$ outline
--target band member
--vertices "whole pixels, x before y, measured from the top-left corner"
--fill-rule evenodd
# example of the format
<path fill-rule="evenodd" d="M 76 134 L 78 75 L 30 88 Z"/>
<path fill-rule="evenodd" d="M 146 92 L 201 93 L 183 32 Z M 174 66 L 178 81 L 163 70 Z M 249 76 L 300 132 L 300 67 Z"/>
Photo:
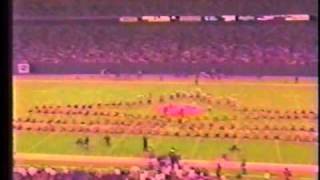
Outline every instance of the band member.
<path fill-rule="evenodd" d="M 174 166 L 174 165 L 178 165 L 179 167 L 179 157 L 176 153 L 176 149 L 173 147 L 172 147 L 169 152 L 169 156 L 171 164 L 171 167 L 173 170 Z"/>
<path fill-rule="evenodd" d="M 108 135 L 104 137 L 105 142 L 108 147 L 112 146 L 111 145 L 111 141 L 110 136 L 108 136 Z"/>
<path fill-rule="evenodd" d="M 239 151 L 241 150 L 237 147 L 238 146 L 234 144 L 234 146 L 233 144 L 229 150 L 232 152 Z"/>
<path fill-rule="evenodd" d="M 86 136 L 84 140 L 84 144 L 87 149 L 89 146 L 90 141 L 88 136 Z"/>
<path fill-rule="evenodd" d="M 184 109 L 182 107 L 179 112 L 179 115 L 183 117 L 184 117 Z"/>
<path fill-rule="evenodd" d="M 295 78 L 295 82 L 296 84 L 299 83 L 299 77 L 297 75 Z"/>
<path fill-rule="evenodd" d="M 143 151 L 146 151 L 144 152 L 148 151 L 148 138 L 145 136 L 143 136 Z"/>
<path fill-rule="evenodd" d="M 163 114 L 166 115 L 167 115 L 168 111 L 168 107 L 164 107 L 163 110 Z"/>
<path fill-rule="evenodd" d="M 83 142 L 82 138 L 78 138 L 76 142 L 77 145 L 83 145 L 84 142 Z"/>
<path fill-rule="evenodd" d="M 195 77 L 195 82 L 194 80 L 196 86 L 197 85 L 199 84 L 199 73 L 197 73 Z"/>

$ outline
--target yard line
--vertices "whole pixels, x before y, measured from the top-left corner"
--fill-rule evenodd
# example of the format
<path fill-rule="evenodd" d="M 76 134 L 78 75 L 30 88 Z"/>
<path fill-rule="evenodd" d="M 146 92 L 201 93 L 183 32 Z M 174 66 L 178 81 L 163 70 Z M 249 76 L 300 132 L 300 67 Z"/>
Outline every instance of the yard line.
<path fill-rule="evenodd" d="M 191 154 L 193 158 L 195 153 L 196 153 L 196 149 L 198 149 L 198 146 L 201 139 L 199 136 L 197 139 L 196 137 L 195 143 L 192 149 Z"/>
<path fill-rule="evenodd" d="M 299 103 L 298 97 L 295 93 L 293 96 L 293 98 L 295 103 L 299 108 L 303 108 L 302 107 L 301 103 Z"/>
<path fill-rule="evenodd" d="M 151 136 L 150 139 L 150 143 L 149 143 L 154 153 L 155 151 L 156 153 L 156 148 L 160 145 L 160 141 L 161 142 L 163 138 L 159 138 L 157 137 L 155 141 L 153 137 L 153 141 L 151 138 L 154 136 Z"/>
<path fill-rule="evenodd" d="M 123 143 L 125 139 L 128 135 L 129 134 L 123 133 L 122 133 L 118 139 L 120 139 L 119 143 L 116 143 L 116 145 L 112 145 L 111 149 L 111 153 L 113 153 L 114 152 L 116 147 L 120 146 L 121 143 Z M 134 128 L 136 128 L 132 125 L 127 128 L 130 129 L 130 130 Z"/>
<path fill-rule="evenodd" d="M 283 161 L 281 154 L 280 148 L 279 145 L 279 141 L 277 140 L 275 140 L 276 147 L 278 159 L 279 159 L 279 163 L 282 163 Z"/>
<path fill-rule="evenodd" d="M 45 142 L 50 138 L 54 137 L 54 135 L 53 137 L 54 133 L 50 133 L 40 141 L 34 145 L 30 147 L 29 151 L 31 151 L 35 149 L 37 147 Z"/>
<path fill-rule="evenodd" d="M 122 133 L 120 136 L 119 138 L 118 136 L 119 142 L 114 145 L 111 146 L 111 153 L 110 151 L 111 154 L 115 152 L 116 148 L 116 147 L 120 146 L 120 143 L 121 145 L 124 141 L 126 137 L 124 137 L 128 134 Z"/>

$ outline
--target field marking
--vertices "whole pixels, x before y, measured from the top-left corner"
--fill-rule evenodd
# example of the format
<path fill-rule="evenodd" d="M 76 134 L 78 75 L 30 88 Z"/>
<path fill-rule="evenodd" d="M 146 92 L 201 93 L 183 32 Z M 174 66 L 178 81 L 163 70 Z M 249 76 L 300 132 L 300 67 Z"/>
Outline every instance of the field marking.
<path fill-rule="evenodd" d="M 161 145 L 162 141 L 163 141 L 163 137 L 160 137 L 156 138 L 156 141 L 154 138 L 150 137 L 150 144 L 149 142 L 150 145 L 149 146 L 153 149 L 151 150 L 155 153 L 158 146 Z"/>
<path fill-rule="evenodd" d="M 197 151 L 196 150 L 198 149 L 199 143 L 200 142 L 202 138 L 201 137 L 197 137 L 195 140 L 195 142 L 192 148 L 191 152 L 191 156 L 194 157 L 194 153 L 195 155 Z"/>
<path fill-rule="evenodd" d="M 300 109 L 302 106 L 300 102 L 299 104 L 298 96 L 295 94 L 293 94 L 293 98 L 296 106 L 298 106 Z"/>
<path fill-rule="evenodd" d="M 55 136 L 53 136 L 54 134 L 55 133 L 50 133 L 40 141 L 34 145 L 29 148 L 28 151 L 32 151 L 33 150 L 37 147 L 45 142 L 49 139 Z"/>
<path fill-rule="evenodd" d="M 118 147 L 118 146 L 122 148 L 128 148 L 128 146 L 121 143 L 121 138 L 123 142 L 127 136 L 127 134 L 122 134 L 120 135 L 114 136 L 119 138 L 119 142 L 113 145 L 117 146 L 116 147 L 112 152 L 110 150 L 106 149 L 107 150 L 102 152 L 102 151 L 98 153 L 94 151 L 90 150 L 89 153 L 87 153 L 82 151 L 78 154 L 87 155 L 106 155 L 106 156 L 110 155 L 116 151 L 114 150 L 119 148 Z M 142 138 L 140 137 L 142 136 L 134 136 L 138 138 L 140 138 L 139 139 L 135 139 L 137 146 L 139 149 L 132 152 L 133 151 L 127 151 L 120 153 L 116 153 L 115 156 L 119 156 L 132 154 L 129 156 L 134 156 L 141 157 L 142 153 L 142 147 L 141 142 Z M 235 154 L 237 156 L 233 156 L 237 159 L 242 158 L 246 158 L 247 155 L 249 155 L 245 149 L 243 149 L 244 151 L 241 150 L 239 153 Z M 280 159 L 275 152 L 272 163 L 273 162 L 279 162 Z M 166 147 L 168 146 L 162 146 L 165 148 L 160 148 L 161 152 L 167 152 L 168 149 Z M 71 148 L 66 148 L 71 151 L 75 146 L 74 145 L 74 143 L 67 145 Z M 223 139 L 217 141 L 221 141 L 231 142 L 234 140 L 226 140 L 228 139 L 222 140 Z M 276 145 L 274 140 L 270 140 L 269 142 L 275 145 Z M 167 139 L 160 138 L 159 140 L 162 142 Z M 31 142 L 29 146 L 24 146 L 25 148 L 26 149 L 32 145 L 32 143 Z M 209 159 L 206 157 L 198 157 L 200 159 Z M 77 154 L 77 151 L 72 151 L 73 152 L 69 154 Z M 216 158 L 220 157 L 219 155 L 215 155 L 214 158 Z M 35 148 L 31 150 L 35 153 L 34 149 L 37 149 L 37 147 L 33 147 Z M 154 152 L 157 152 L 158 147 L 156 147 Z M 19 151 L 16 153 L 23 152 L 29 152 L 27 151 Z M 152 142 L 153 136 L 149 136 L 151 140 Z M 189 153 L 184 154 L 189 157 L 190 150 Z M 51 138 L 51 142 L 52 141 L 56 140 L 53 138 Z M 240 147 L 242 150 L 241 146 L 242 141 L 240 141 Z M 91 146 L 93 147 L 89 149 L 94 149 L 95 147 L 96 146 Z M 52 135 L 58 134 L 60 133 L 52 133 Z M 65 133 L 68 134 L 74 135 L 75 134 L 69 133 Z M 63 152 L 63 154 L 68 154 L 67 152 Z M 191 156 L 187 159 L 191 158 L 195 158 Z M 279 144 L 281 149 L 282 144 Z M 201 156 L 201 152 L 199 152 L 199 155 Z M 49 153 L 52 154 L 57 153 L 55 152 L 53 153 Z M 137 140 L 141 139 L 140 141 L 137 141 Z M 103 144 L 98 144 L 99 146 Z M 52 149 L 52 147 L 50 151 L 54 150 Z M 44 152 L 43 149 L 42 152 Z M 100 136 L 101 137 L 104 135 Z M 248 141 L 243 141 L 246 142 Z M 40 146 L 43 147 L 45 146 Z"/>
<path fill-rule="evenodd" d="M 283 162 L 283 158 L 282 158 L 280 149 L 279 142 L 278 140 L 275 140 L 277 154 L 279 161 L 279 163 L 282 163 Z"/>
<path fill-rule="evenodd" d="M 115 144 L 117 145 L 112 145 L 110 151 L 111 155 L 112 154 L 117 150 L 116 148 L 120 146 L 120 143 L 122 147 L 123 145 L 124 140 L 125 142 L 125 137 L 123 133 L 118 139 L 119 139 L 118 143 Z"/>

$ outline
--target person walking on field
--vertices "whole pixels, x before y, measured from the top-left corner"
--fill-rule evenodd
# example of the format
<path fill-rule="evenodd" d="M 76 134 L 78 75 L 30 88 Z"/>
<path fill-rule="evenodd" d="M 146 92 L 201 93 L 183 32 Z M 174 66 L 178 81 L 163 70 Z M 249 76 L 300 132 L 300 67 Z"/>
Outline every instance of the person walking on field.
<path fill-rule="evenodd" d="M 86 136 L 84 140 L 84 144 L 87 149 L 89 148 L 89 145 L 90 141 L 88 136 Z"/>
<path fill-rule="evenodd" d="M 198 72 L 195 76 L 194 84 L 197 85 L 199 85 L 199 74 Z"/>
<path fill-rule="evenodd" d="M 143 150 L 144 152 L 148 151 L 148 138 L 145 136 L 143 136 Z"/>
<path fill-rule="evenodd" d="M 299 77 L 297 75 L 295 78 L 295 83 L 298 84 L 299 82 Z"/>
<path fill-rule="evenodd" d="M 111 145 L 111 140 L 110 135 L 109 137 L 108 135 L 104 137 L 105 142 L 108 147 L 112 146 Z"/>
<path fill-rule="evenodd" d="M 236 146 L 235 144 L 231 146 L 229 150 L 232 152 L 240 151 L 240 150 L 237 145 Z"/>
<path fill-rule="evenodd" d="M 170 160 L 172 170 L 173 168 L 174 170 L 174 166 L 177 165 L 179 166 L 179 161 L 180 157 L 179 156 L 176 152 L 176 150 L 173 146 L 170 150 L 168 155 Z"/>
<path fill-rule="evenodd" d="M 78 138 L 76 141 L 76 144 L 82 146 L 83 145 L 83 141 L 82 138 Z"/>

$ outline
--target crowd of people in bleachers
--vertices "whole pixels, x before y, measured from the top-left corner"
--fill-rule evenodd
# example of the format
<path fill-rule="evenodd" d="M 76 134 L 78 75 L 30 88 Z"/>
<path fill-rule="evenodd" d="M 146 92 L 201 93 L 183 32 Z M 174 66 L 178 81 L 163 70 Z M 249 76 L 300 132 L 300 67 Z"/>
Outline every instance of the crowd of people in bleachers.
<path fill-rule="evenodd" d="M 75 24 L 64 23 L 60 24 L 53 24 L 48 22 L 43 24 L 18 24 L 14 26 L 13 49 L 15 62 L 27 61 L 35 67 L 40 64 L 59 65 L 63 66 L 61 71 L 69 66 L 72 70 L 80 72 L 84 71 L 92 66 L 96 74 L 105 67 L 107 73 L 135 73 L 139 71 L 147 73 L 183 73 L 207 72 L 214 70 L 229 74 L 253 73 L 280 74 L 288 75 L 293 74 L 311 75 L 316 73 L 316 29 L 314 23 L 290 24 L 240 24 L 236 25 L 182 24 L 158 25 L 123 25 L 107 23 Z"/>
<path fill-rule="evenodd" d="M 125 170 L 115 169 L 114 172 L 105 173 L 95 172 L 91 172 L 71 171 L 65 170 L 61 172 L 50 168 L 43 169 L 29 168 L 17 168 L 13 175 L 15 180 L 52 180 L 50 179 L 59 180 L 71 180 L 75 179 L 80 180 L 138 180 L 165 180 L 169 179 L 184 180 L 190 179 L 205 180 L 213 180 L 218 178 L 210 176 L 206 170 L 190 167 L 177 167 L 172 171 L 170 167 L 164 165 L 158 169 L 145 169 L 137 167 L 133 167 L 129 170 Z"/>
<path fill-rule="evenodd" d="M 29 0 L 13 0 L 14 10 L 15 8 L 14 14 L 20 16 L 74 16 L 115 15 L 178 15 L 183 14 L 190 15 L 205 15 L 228 14 L 247 14 L 258 15 L 262 13 L 268 14 L 303 13 L 317 13 L 317 0 L 311 0 L 303 1 L 299 0 L 258 0 L 260 1 L 244 0 L 240 1 L 234 0 L 221 0 L 217 1 L 207 0 L 151 0 L 141 0 L 137 1 L 125 0 L 108 0 L 103 2 L 95 0 L 70 0 L 66 1 L 62 0 L 49 1 Z"/>
<path fill-rule="evenodd" d="M 194 166 L 181 163 L 178 161 L 172 161 L 176 154 L 172 154 L 172 148 L 167 156 L 150 157 L 148 161 L 148 166 L 146 167 L 131 166 L 131 167 L 114 168 L 106 170 L 98 169 L 93 169 L 95 168 L 85 170 L 80 168 L 69 168 L 65 167 L 55 168 L 48 167 L 44 168 L 26 167 L 15 167 L 13 170 L 13 180 L 216 180 L 239 179 L 251 179 L 247 170 L 246 160 L 242 161 L 238 170 L 226 173 L 219 162 L 217 163 L 215 169 L 211 171 L 205 168 L 194 167 Z M 281 176 L 279 173 L 275 174 L 268 171 L 260 172 L 261 179 L 269 180 L 273 177 L 282 177 L 287 180 L 292 179 L 292 171 L 285 167 Z"/>
<path fill-rule="evenodd" d="M 75 179 L 80 180 L 141 180 L 165 180 L 169 179 L 184 180 L 191 180 L 195 179 L 200 180 L 207 180 L 220 179 L 224 176 L 221 173 L 221 167 L 218 173 L 219 178 L 215 175 L 210 175 L 208 170 L 180 164 L 175 161 L 173 163 L 171 156 L 158 157 L 150 158 L 148 167 L 140 167 L 134 166 L 129 169 L 124 169 L 116 168 L 112 171 L 108 172 L 101 172 L 97 171 L 93 172 L 88 172 L 77 170 L 71 170 L 65 169 L 61 170 L 50 168 L 36 168 L 32 167 L 26 168 L 14 168 L 14 180 L 45 180 L 49 179 L 60 180 L 71 180 Z"/>
<path fill-rule="evenodd" d="M 112 173 L 113 172 L 107 173 L 87 173 L 89 172 L 66 170 L 60 171 L 50 168 L 44 168 L 46 169 L 39 168 L 35 168 L 31 167 L 29 168 L 15 168 L 13 174 L 13 180 L 71 180 L 75 179 L 80 180 L 86 180 L 90 179 L 95 180 L 105 179 L 112 180 L 120 180 L 124 179 L 125 175 L 120 170 L 120 174 Z"/>

